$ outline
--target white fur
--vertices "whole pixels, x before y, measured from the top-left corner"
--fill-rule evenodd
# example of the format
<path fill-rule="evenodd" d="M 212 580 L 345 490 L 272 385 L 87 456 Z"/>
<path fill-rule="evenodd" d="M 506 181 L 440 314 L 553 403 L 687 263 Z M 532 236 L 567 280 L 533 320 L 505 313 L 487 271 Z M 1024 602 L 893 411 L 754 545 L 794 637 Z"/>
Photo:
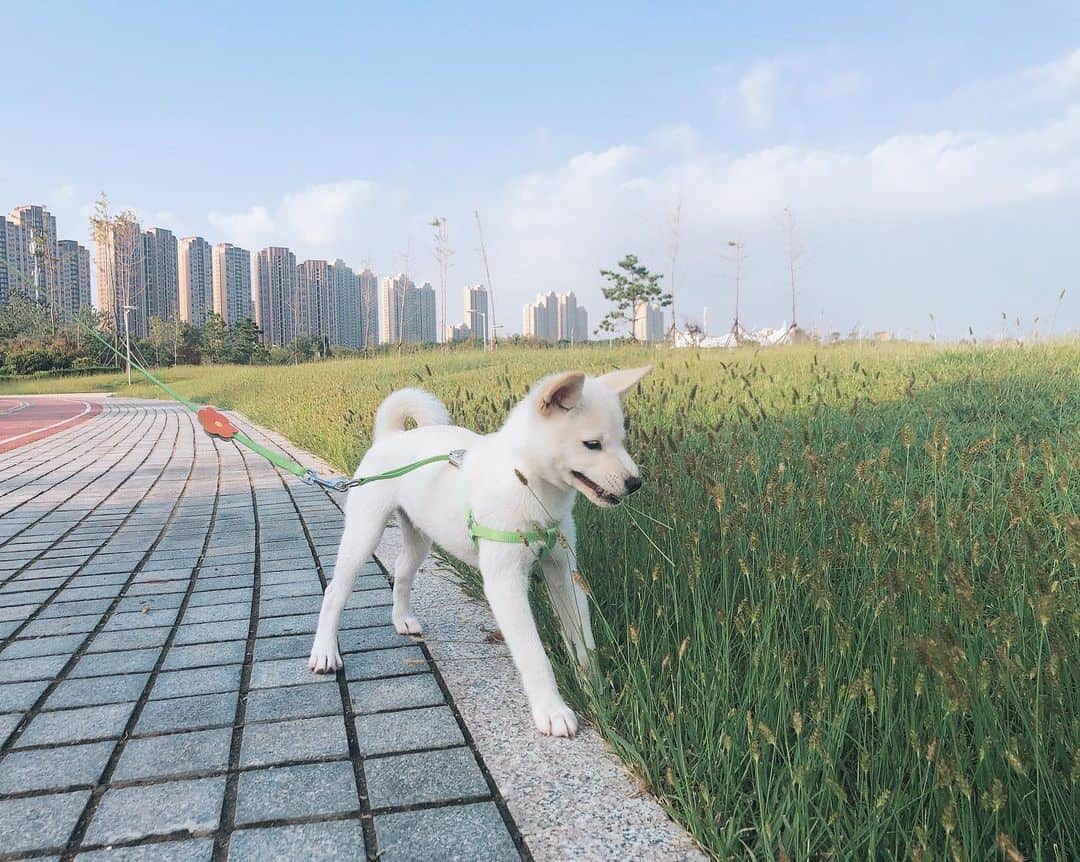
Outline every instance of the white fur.
<path fill-rule="evenodd" d="M 356 476 L 382 472 L 434 455 L 457 449 L 467 450 L 460 469 L 443 462 L 425 466 L 398 479 L 379 481 L 350 490 L 345 507 L 345 525 L 333 577 L 326 590 L 309 663 L 311 670 L 326 674 L 343 666 L 335 638 L 341 615 L 359 569 L 374 551 L 388 518 L 396 512 L 403 533 L 403 549 L 394 565 L 392 622 L 399 633 L 420 634 L 421 626 L 411 610 L 410 591 L 417 570 L 434 540 L 449 553 L 480 569 L 488 602 L 518 668 L 537 729 L 553 736 L 574 736 L 577 720 L 560 696 L 528 603 L 528 576 L 537 552 L 523 545 L 481 540 L 477 549 L 466 531 L 466 514 L 471 510 L 479 524 L 512 532 L 557 524 L 566 540 L 542 558 L 541 568 L 566 639 L 582 666 L 587 666 L 594 646 L 587 597 L 573 578 L 576 531 L 571 511 L 579 491 L 599 506 L 613 505 L 640 484 L 637 467 L 623 447 L 623 417 L 619 397 L 651 369 L 647 367 L 587 379 L 580 371 L 546 377 L 513 409 L 500 431 L 484 436 L 451 424 L 446 410 L 434 396 L 417 389 L 397 390 L 382 403 L 375 418 L 375 441 L 357 468 Z M 583 441 L 600 441 L 600 451 L 587 450 Z M 419 427 L 405 432 L 406 418 L 412 418 Z M 583 482 L 571 474 L 574 470 L 588 478 Z M 528 479 L 524 486 L 515 473 Z"/>

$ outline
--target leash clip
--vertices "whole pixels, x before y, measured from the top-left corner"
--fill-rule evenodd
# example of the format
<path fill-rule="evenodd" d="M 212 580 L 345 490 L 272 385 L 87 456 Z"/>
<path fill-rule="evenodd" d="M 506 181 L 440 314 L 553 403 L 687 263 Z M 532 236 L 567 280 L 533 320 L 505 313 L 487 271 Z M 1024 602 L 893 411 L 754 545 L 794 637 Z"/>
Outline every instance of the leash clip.
<path fill-rule="evenodd" d="M 456 449 L 450 451 L 448 454 L 448 463 L 455 468 L 459 468 L 463 466 L 463 461 L 467 451 L 463 449 Z"/>
<path fill-rule="evenodd" d="M 332 490 L 342 492 L 346 491 L 355 484 L 359 484 L 355 480 L 351 481 L 344 478 L 326 479 L 319 477 L 315 471 L 311 469 L 307 469 L 301 478 L 304 483 L 310 486 L 317 486 L 328 490 Z"/>

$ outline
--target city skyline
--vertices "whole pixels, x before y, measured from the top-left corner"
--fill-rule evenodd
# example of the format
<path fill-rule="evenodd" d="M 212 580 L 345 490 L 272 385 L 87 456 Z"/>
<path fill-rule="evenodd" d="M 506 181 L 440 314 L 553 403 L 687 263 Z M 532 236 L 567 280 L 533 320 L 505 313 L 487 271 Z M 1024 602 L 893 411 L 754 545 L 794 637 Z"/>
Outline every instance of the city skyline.
<path fill-rule="evenodd" d="M 226 241 L 211 245 L 202 235 L 177 237 L 169 227 L 143 227 L 135 213 L 118 219 L 107 219 L 95 226 L 94 255 L 73 240 L 56 241 L 56 218 L 42 205 L 20 205 L 0 222 L 0 257 L 7 260 L 71 314 L 88 305 L 111 316 L 119 328 L 129 312 L 128 324 L 136 337 L 147 338 L 153 318 L 204 327 L 209 312 L 216 312 L 229 327 L 248 317 L 260 327 L 265 344 L 284 346 L 300 335 L 314 336 L 328 345 L 355 349 L 395 343 L 437 343 L 473 339 L 486 344 L 504 324 L 495 323 L 487 286 L 477 283 L 464 285 L 461 324 L 437 321 L 437 293 L 428 281 L 418 285 L 403 272 L 380 278 L 367 266 L 358 274 L 342 258 L 298 260 L 290 248 L 269 246 L 254 253 Z M 586 311 L 577 307 L 571 291 L 569 312 L 564 306 L 567 294 L 560 295 L 555 308 L 550 340 L 588 340 Z M 9 275 L 5 267 L 0 287 L 0 303 L 6 301 Z M 35 254 L 35 236 L 49 244 L 45 254 Z M 536 337 L 532 330 L 521 334 Z"/>
<path fill-rule="evenodd" d="M 487 281 L 475 218 L 480 213 L 496 302 L 512 332 L 519 308 L 539 292 L 572 290 L 589 308 L 600 308 L 601 270 L 632 252 L 670 285 L 675 214 L 679 212 L 675 313 L 723 333 L 731 324 L 734 266 L 724 258 L 730 239 L 745 243 L 743 316 L 749 326 L 776 326 L 790 317 L 785 206 L 795 215 L 799 325 L 820 330 L 863 328 L 954 338 L 1000 334 L 1000 317 L 1056 319 L 1059 333 L 1080 326 L 1080 302 L 1069 287 L 1079 260 L 1068 217 L 1080 199 L 1080 176 L 1070 155 L 1080 144 L 1080 6 L 1053 0 L 1034 18 L 1016 7 L 937 6 L 792 8 L 779 17 L 753 6 L 684 4 L 676 15 L 647 8 L 619 15 L 610 7 L 435 9 L 420 17 L 393 8 L 328 7 L 289 23 L 241 4 L 217 9 L 197 65 L 165 8 L 70 10 L 62 16 L 22 3 L 5 15 L 9 69 L 34 69 L 34 87 L 8 88 L 4 112 L 20 130 L 0 142 L 0 187 L 10 199 L 43 202 L 64 226 L 65 237 L 89 244 L 84 221 L 101 189 L 148 224 L 249 249 L 288 245 L 300 259 L 324 259 L 442 285 L 429 224 L 445 216 L 449 248 L 448 319 L 459 320 L 461 286 Z M 297 129 L 326 129 L 297 145 Z M 48 63 L 40 57 L 41 32 L 49 32 Z M 401 44 L 408 44 L 413 63 L 398 63 Z"/>

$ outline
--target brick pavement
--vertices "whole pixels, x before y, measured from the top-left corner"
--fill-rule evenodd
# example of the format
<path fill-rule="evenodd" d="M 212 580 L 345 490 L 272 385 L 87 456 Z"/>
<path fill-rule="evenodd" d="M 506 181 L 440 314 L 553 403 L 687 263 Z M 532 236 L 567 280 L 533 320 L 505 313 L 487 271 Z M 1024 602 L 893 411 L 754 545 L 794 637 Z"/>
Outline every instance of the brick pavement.
<path fill-rule="evenodd" d="M 340 509 L 326 494 L 280 474 L 259 457 L 203 435 L 189 412 L 171 403 L 108 399 L 99 415 L 75 428 L 0 455 L 0 859 L 124 860 L 413 859 L 500 860 L 529 856 L 424 644 L 390 627 L 388 576 L 375 559 L 361 576 L 342 620 L 343 671 L 329 678 L 309 674 L 305 661 L 341 529 Z"/>

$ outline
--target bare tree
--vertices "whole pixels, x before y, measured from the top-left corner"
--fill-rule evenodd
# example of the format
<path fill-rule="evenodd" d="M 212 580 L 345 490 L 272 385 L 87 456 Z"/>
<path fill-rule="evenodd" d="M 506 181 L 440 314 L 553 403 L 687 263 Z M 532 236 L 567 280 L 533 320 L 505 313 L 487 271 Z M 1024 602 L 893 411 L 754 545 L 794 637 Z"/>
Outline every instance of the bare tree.
<path fill-rule="evenodd" d="M 493 288 L 490 276 L 490 272 L 479 212 L 478 210 L 474 212 L 477 224 L 482 260 L 484 267 L 490 314 L 491 344 L 493 350 L 497 345 L 497 331 L 495 313 L 495 305 Z"/>
<path fill-rule="evenodd" d="M 675 341 L 678 330 L 675 301 L 676 293 L 676 267 L 681 235 L 682 196 L 680 192 L 672 216 L 669 249 L 670 266 L 669 287 L 669 293 L 671 297 L 671 307 L 672 321 L 670 335 L 673 345 Z"/>
<path fill-rule="evenodd" d="M 446 307 L 447 287 L 447 274 L 450 263 L 450 259 L 454 252 L 448 245 L 448 238 L 447 219 L 443 217 L 435 217 L 431 223 L 434 230 L 434 255 L 439 265 L 440 277 L 440 286 L 441 338 L 445 343 L 448 324 Z M 437 342 L 440 337 L 438 331 L 436 337 Z"/>

